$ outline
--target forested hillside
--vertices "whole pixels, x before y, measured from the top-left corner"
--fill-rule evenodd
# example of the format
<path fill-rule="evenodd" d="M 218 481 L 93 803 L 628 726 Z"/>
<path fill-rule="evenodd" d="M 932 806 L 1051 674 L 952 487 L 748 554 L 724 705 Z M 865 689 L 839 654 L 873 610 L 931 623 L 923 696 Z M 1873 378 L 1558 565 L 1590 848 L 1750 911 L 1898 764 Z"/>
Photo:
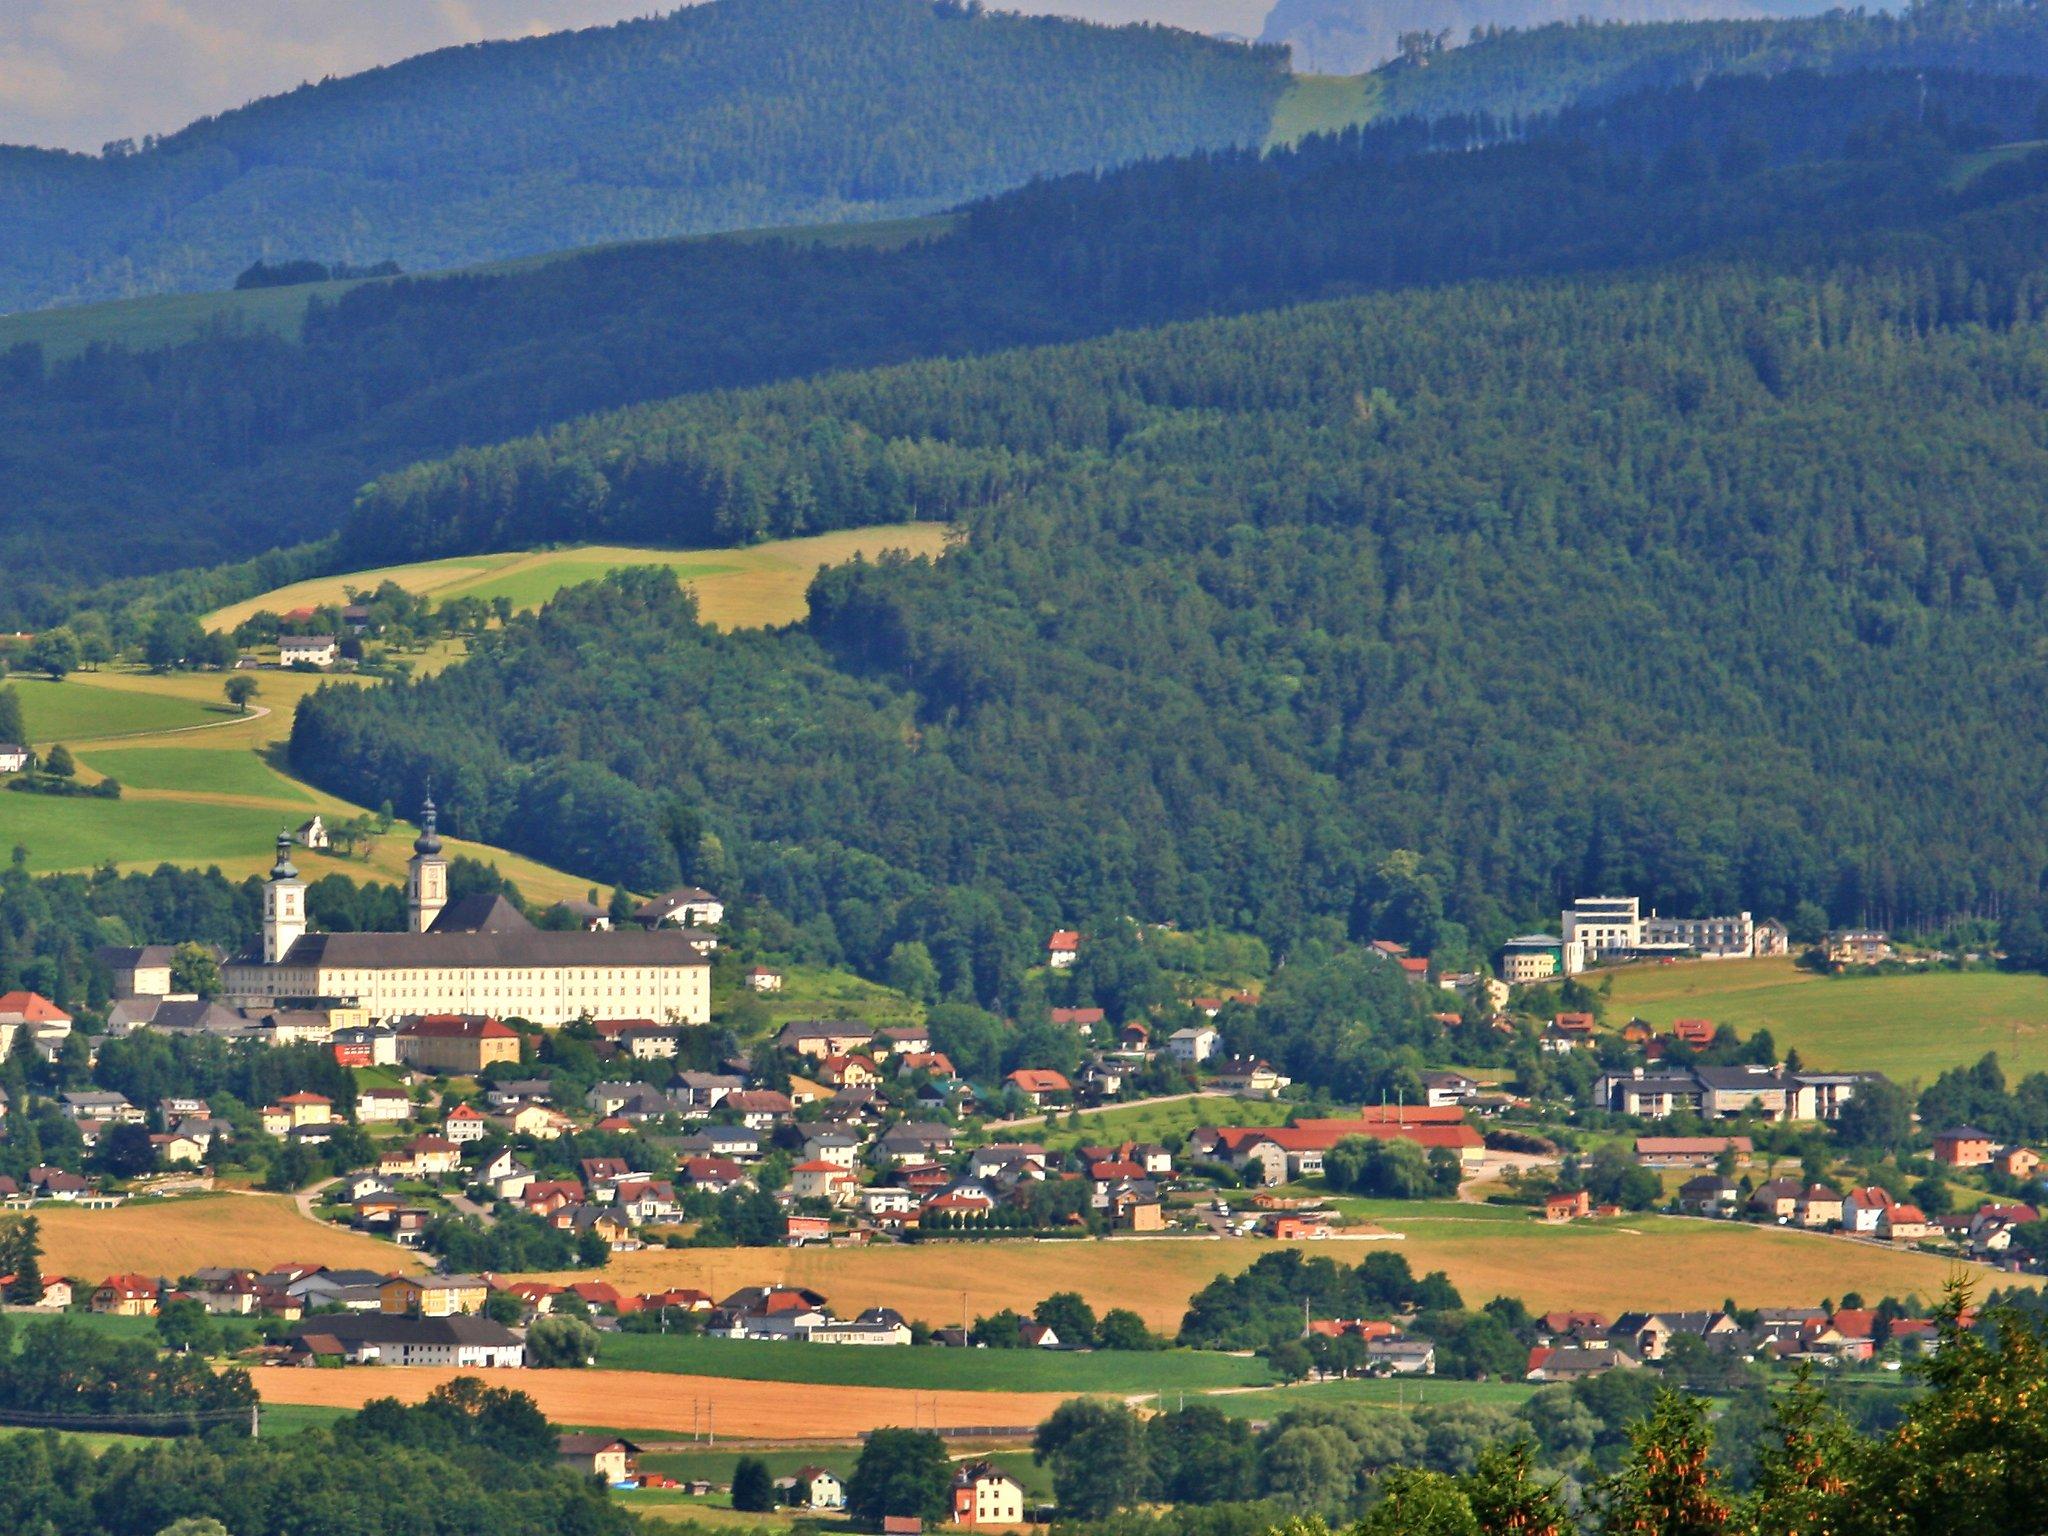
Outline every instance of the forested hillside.
<path fill-rule="evenodd" d="M 409 271 L 618 239 L 926 211 L 1051 173 L 1263 139 L 1285 84 L 1284 55 L 1157 27 L 1103 28 L 1060 19 L 995 15 L 944 0 L 721 0 L 614 27 L 445 50 L 352 77 L 324 81 L 99 157 L 17 148 L 0 151 L 0 310 L 228 284 L 259 256 L 367 264 L 394 258 Z"/>
<path fill-rule="evenodd" d="M 1925 0 L 1894 15 L 1881 8 L 1840 9 L 1805 19 L 1655 23 L 1630 27 L 1609 22 L 1555 24 L 1517 31 L 1487 28 L 1471 47 L 1422 47 L 1378 73 L 1383 113 L 1437 116 L 1487 111 L 1502 116 L 1550 112 L 1572 103 L 1590 105 L 1641 90 L 1695 84 L 1715 75 L 1932 68 L 2038 75 L 2048 70 L 2048 6 L 2041 0 Z"/>
<path fill-rule="evenodd" d="M 1645 23 L 1811 16 L 1833 9 L 1832 0 L 1275 0 L 1259 36 L 1262 42 L 1289 47 L 1295 69 L 1327 74 L 1356 74 L 1376 68 L 1428 40 L 1454 47 L 1494 29 L 1528 29 L 1553 24 Z"/>
<path fill-rule="evenodd" d="M 722 637 L 693 628 L 685 599 L 651 576 L 569 594 L 466 665 L 415 687 L 321 693 L 298 717 L 293 760 L 313 779 L 404 803 L 432 780 L 455 827 L 635 885 L 692 873 L 678 825 L 713 829 L 753 886 L 866 962 L 906 935 L 958 943 L 974 912 L 1026 911 L 1038 924 L 1119 914 L 1253 928 L 1278 941 L 1376 928 L 1370 892 L 1391 849 L 1422 849 L 1449 902 L 1414 938 L 1446 954 L 1576 890 L 1625 888 L 1675 910 L 1789 910 L 1803 898 L 1880 922 L 2033 898 L 2044 838 L 2040 629 L 2048 617 L 2048 546 L 2041 537 L 2048 391 L 2048 161 L 2023 160 L 1938 207 L 1911 144 L 1861 176 L 1871 208 L 1921 199 L 1919 225 L 1830 243 L 1824 228 L 1662 271 L 1413 290 L 970 361 L 932 363 L 689 403 L 632 424 L 646 458 L 716 459 L 732 481 L 909 515 L 943 504 L 969 536 L 947 559 L 827 573 L 801 634 Z"/>
<path fill-rule="evenodd" d="M 489 471 L 444 497 L 442 470 L 390 476 L 352 520 L 349 508 L 366 480 L 465 443 L 494 443 L 619 404 L 823 371 L 1079 338 L 1125 326 L 1415 283 L 1634 264 L 1852 216 L 1878 226 L 1951 197 L 1941 152 L 2026 135 L 2036 115 L 2039 83 L 1928 72 L 1733 79 L 1646 93 L 1530 126 L 1496 119 L 1405 120 L 1269 156 L 1233 151 L 1056 180 L 981 204 L 940 237 L 891 250 L 717 240 L 636 246 L 504 275 L 373 285 L 308 315 L 303 342 L 228 334 L 148 354 L 102 349 L 53 365 L 24 350 L 0 359 L 0 457 L 10 465 L 12 494 L 0 508 L 0 557 L 37 580 L 0 585 L 0 622 L 48 623 L 76 582 L 243 556 L 350 527 L 333 568 L 601 531 L 690 542 L 864 521 L 864 507 L 822 496 L 796 507 L 647 526 L 627 504 L 526 482 L 531 444 L 475 461 Z M 1841 155 L 1845 165 L 1755 179 L 1773 159 Z M 1924 150 L 1904 179 L 1869 173 L 1908 139 Z M 1539 139 L 1477 154 L 1429 155 L 1492 138 Z M 208 589 L 203 608 L 247 593 Z"/>

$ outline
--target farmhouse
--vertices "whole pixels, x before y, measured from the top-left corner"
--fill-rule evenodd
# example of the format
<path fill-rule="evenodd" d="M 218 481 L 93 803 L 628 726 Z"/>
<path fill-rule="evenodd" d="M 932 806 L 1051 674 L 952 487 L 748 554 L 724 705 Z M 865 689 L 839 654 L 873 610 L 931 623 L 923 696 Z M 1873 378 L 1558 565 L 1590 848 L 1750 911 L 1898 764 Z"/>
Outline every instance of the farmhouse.
<path fill-rule="evenodd" d="M 952 1523 L 963 1527 L 1020 1525 L 1024 1521 L 1023 1489 L 1015 1480 L 988 1461 L 965 1464 L 955 1475 L 952 1488 Z"/>
<path fill-rule="evenodd" d="M 709 1020 L 709 965 L 694 935 L 674 928 L 628 932 L 543 932 L 500 897 L 448 902 L 447 868 L 431 799 L 424 807 L 406 882 L 408 933 L 309 933 L 305 883 L 292 863 L 290 836 L 279 835 L 276 860 L 263 890 L 262 948 L 223 967 L 225 990 L 234 999 L 266 1006 L 278 998 L 348 1000 L 378 1020 L 417 1014 L 477 1014 L 519 1018 L 551 1028 L 586 1016 L 639 1017 L 699 1025 Z"/>
<path fill-rule="evenodd" d="M 845 1507 L 845 1492 L 840 1478 L 829 1470 L 819 1466 L 808 1465 L 798 1469 L 794 1475 L 792 1489 L 793 1501 L 810 1509 L 840 1509 Z"/>
<path fill-rule="evenodd" d="M 335 636 L 330 635 L 282 635 L 279 640 L 280 662 L 283 667 L 307 666 L 324 670 L 333 667 L 340 658 L 339 642 Z"/>
<path fill-rule="evenodd" d="M 1985 1166 L 1993 1161 L 1998 1145 L 1997 1138 L 1982 1130 L 1966 1126 L 1938 1131 L 1933 1135 L 1933 1154 L 1936 1160 L 1951 1167 L 1970 1168 Z"/>
<path fill-rule="evenodd" d="M 526 1363 L 522 1340 L 501 1325 L 475 1316 L 428 1317 L 352 1313 L 311 1318 L 292 1331 L 294 1354 L 310 1364 L 322 1357 L 362 1364 L 449 1366 L 469 1368 L 520 1368 Z"/>
<path fill-rule="evenodd" d="M 89 1303 L 90 1310 L 96 1314 L 129 1317 L 153 1316 L 157 1312 L 160 1284 L 156 1279 L 133 1273 L 122 1273 L 109 1276 L 93 1291 Z"/>
<path fill-rule="evenodd" d="M 103 946 L 95 951 L 95 958 L 111 972 L 112 996 L 123 998 L 141 996 L 167 997 L 173 989 L 174 946 L 166 944 L 135 946 Z"/>
<path fill-rule="evenodd" d="M 557 1457 L 578 1472 L 595 1476 L 610 1484 L 627 1482 L 633 1475 L 640 1448 L 632 1442 L 616 1436 L 584 1433 L 564 1433 L 557 1437 Z"/>
<path fill-rule="evenodd" d="M 481 1311 L 490 1289 L 482 1278 L 470 1275 L 424 1276 L 398 1275 L 384 1281 L 379 1288 L 380 1308 L 384 1314 L 439 1318 Z"/>

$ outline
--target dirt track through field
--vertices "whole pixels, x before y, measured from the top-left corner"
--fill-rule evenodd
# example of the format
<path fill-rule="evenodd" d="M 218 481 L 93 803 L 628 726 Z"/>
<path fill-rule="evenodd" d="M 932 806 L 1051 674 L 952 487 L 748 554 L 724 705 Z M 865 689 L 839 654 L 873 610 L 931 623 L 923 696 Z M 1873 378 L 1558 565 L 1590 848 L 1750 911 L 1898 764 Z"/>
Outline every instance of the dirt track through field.
<path fill-rule="evenodd" d="M 514 1387 L 532 1397 L 550 1422 L 686 1437 L 703 1428 L 737 1439 L 845 1440 L 865 1430 L 883 1427 L 1026 1427 L 1044 1420 L 1067 1396 L 1056 1393 L 916 1392 L 904 1389 L 759 1382 L 647 1372 L 571 1370 L 463 1371 L 442 1368 L 358 1367 L 339 1370 L 272 1368 L 253 1373 L 264 1402 L 354 1409 L 379 1396 L 415 1402 L 457 1375 L 482 1376 L 490 1385 Z"/>

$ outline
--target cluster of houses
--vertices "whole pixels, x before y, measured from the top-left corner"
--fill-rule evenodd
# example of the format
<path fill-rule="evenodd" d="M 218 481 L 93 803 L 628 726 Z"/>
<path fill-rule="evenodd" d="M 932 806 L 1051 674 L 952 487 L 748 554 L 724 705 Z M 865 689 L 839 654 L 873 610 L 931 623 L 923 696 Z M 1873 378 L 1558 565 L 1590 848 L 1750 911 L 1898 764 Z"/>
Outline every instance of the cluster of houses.
<path fill-rule="evenodd" d="M 1870 1362 L 1887 1343 L 1930 1352 L 1938 1343 L 1938 1326 L 1932 1319 L 1889 1316 L 1877 1309 L 1841 1307 L 1760 1307 L 1747 1322 L 1725 1311 L 1629 1312 L 1611 1320 L 1597 1312 L 1555 1311 L 1538 1318 L 1538 1343 L 1530 1349 L 1524 1379 L 1545 1383 L 1564 1382 L 1665 1361 L 1677 1339 L 1691 1337 L 1714 1349 L 1752 1361 L 1835 1365 Z"/>
<path fill-rule="evenodd" d="M 1684 1114 L 1712 1120 L 1749 1116 L 1780 1122 L 1830 1122 L 1838 1118 L 1841 1109 L 1874 1074 L 1789 1070 L 1779 1065 L 1737 1064 L 1733 1065 L 1641 1066 L 1602 1075 L 1593 1087 L 1593 1107 L 1621 1115 L 1657 1120 Z"/>
<path fill-rule="evenodd" d="M 640 1468 L 641 1446 L 621 1437 L 603 1434 L 567 1433 L 558 1436 L 557 1455 L 564 1464 L 615 1487 L 672 1489 L 700 1497 L 730 1489 L 703 1479 L 683 1482 Z M 950 1482 L 948 1520 L 954 1526 L 972 1528 L 1010 1528 L 1026 1523 L 1025 1491 L 1018 1481 L 988 1459 L 971 1459 L 955 1467 Z M 772 1481 L 778 1497 L 787 1508 L 828 1515 L 842 1513 L 848 1505 L 844 1479 L 835 1471 L 820 1464 L 806 1464 Z M 915 1517 L 889 1516 L 883 1521 L 883 1536 L 918 1536 L 923 1522 Z"/>

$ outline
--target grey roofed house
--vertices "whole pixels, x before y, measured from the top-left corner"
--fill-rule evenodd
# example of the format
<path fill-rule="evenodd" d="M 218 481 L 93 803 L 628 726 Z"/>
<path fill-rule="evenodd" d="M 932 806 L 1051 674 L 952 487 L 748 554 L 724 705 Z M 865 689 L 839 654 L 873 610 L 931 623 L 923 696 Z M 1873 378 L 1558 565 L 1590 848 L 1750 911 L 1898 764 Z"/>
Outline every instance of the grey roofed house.
<path fill-rule="evenodd" d="M 744 1089 L 745 1080 L 737 1075 L 692 1071 L 680 1071 L 670 1080 L 669 1095 L 680 1108 L 713 1109 L 726 1095 Z"/>
<path fill-rule="evenodd" d="M 1529 1374 L 1531 1378 L 1552 1382 L 1577 1380 L 1583 1377 L 1601 1374 L 1610 1369 L 1639 1367 L 1640 1362 L 1626 1350 L 1617 1347 L 1595 1348 L 1568 1347 L 1554 1350 Z"/>
<path fill-rule="evenodd" d="M 432 933 L 506 933 L 537 932 L 531 922 L 500 893 L 477 893 L 447 904 L 435 918 L 428 931 Z"/>
<path fill-rule="evenodd" d="M 150 997 L 120 1000 L 111 1006 L 108 1017 L 109 1034 L 125 1034 L 143 1026 L 158 1032 L 185 1035 L 207 1035 L 228 1040 L 259 1037 L 262 1032 L 258 1024 L 244 1014 L 207 999 L 166 999 Z"/>
<path fill-rule="evenodd" d="M 123 1094 L 107 1090 L 74 1090 L 61 1093 L 60 1098 L 67 1112 L 76 1115 L 131 1110 L 133 1107 Z"/>
<path fill-rule="evenodd" d="M 763 1133 L 749 1127 L 737 1126 L 717 1126 L 679 1138 L 675 1144 L 678 1154 L 685 1156 L 750 1156 L 759 1154 L 764 1141 Z"/>
<path fill-rule="evenodd" d="M 171 967 L 175 957 L 175 946 L 167 944 L 152 944 L 140 946 L 102 945 L 93 950 L 94 958 L 115 972 Z"/>
<path fill-rule="evenodd" d="M 920 1122 L 906 1121 L 889 1128 L 880 1139 L 881 1144 L 951 1148 L 956 1138 L 954 1127 L 938 1122 Z"/>
<path fill-rule="evenodd" d="M 495 1105 L 506 1106 L 531 1103 L 546 1104 L 553 1101 L 554 1086 L 551 1079 L 541 1078 L 500 1080 L 488 1089 L 487 1098 Z"/>
<path fill-rule="evenodd" d="M 491 1364 L 515 1366 L 524 1364 L 524 1348 L 519 1338 L 502 1325 L 477 1316 L 459 1315 L 443 1318 L 424 1318 L 376 1313 L 351 1313 L 310 1318 L 293 1328 L 291 1337 L 302 1342 L 323 1336 L 337 1340 L 352 1359 L 371 1352 L 385 1364 Z"/>
<path fill-rule="evenodd" d="M 847 1148 L 856 1149 L 864 1144 L 864 1138 L 838 1128 L 807 1128 L 803 1136 L 803 1144 L 806 1151 L 829 1148 Z"/>

